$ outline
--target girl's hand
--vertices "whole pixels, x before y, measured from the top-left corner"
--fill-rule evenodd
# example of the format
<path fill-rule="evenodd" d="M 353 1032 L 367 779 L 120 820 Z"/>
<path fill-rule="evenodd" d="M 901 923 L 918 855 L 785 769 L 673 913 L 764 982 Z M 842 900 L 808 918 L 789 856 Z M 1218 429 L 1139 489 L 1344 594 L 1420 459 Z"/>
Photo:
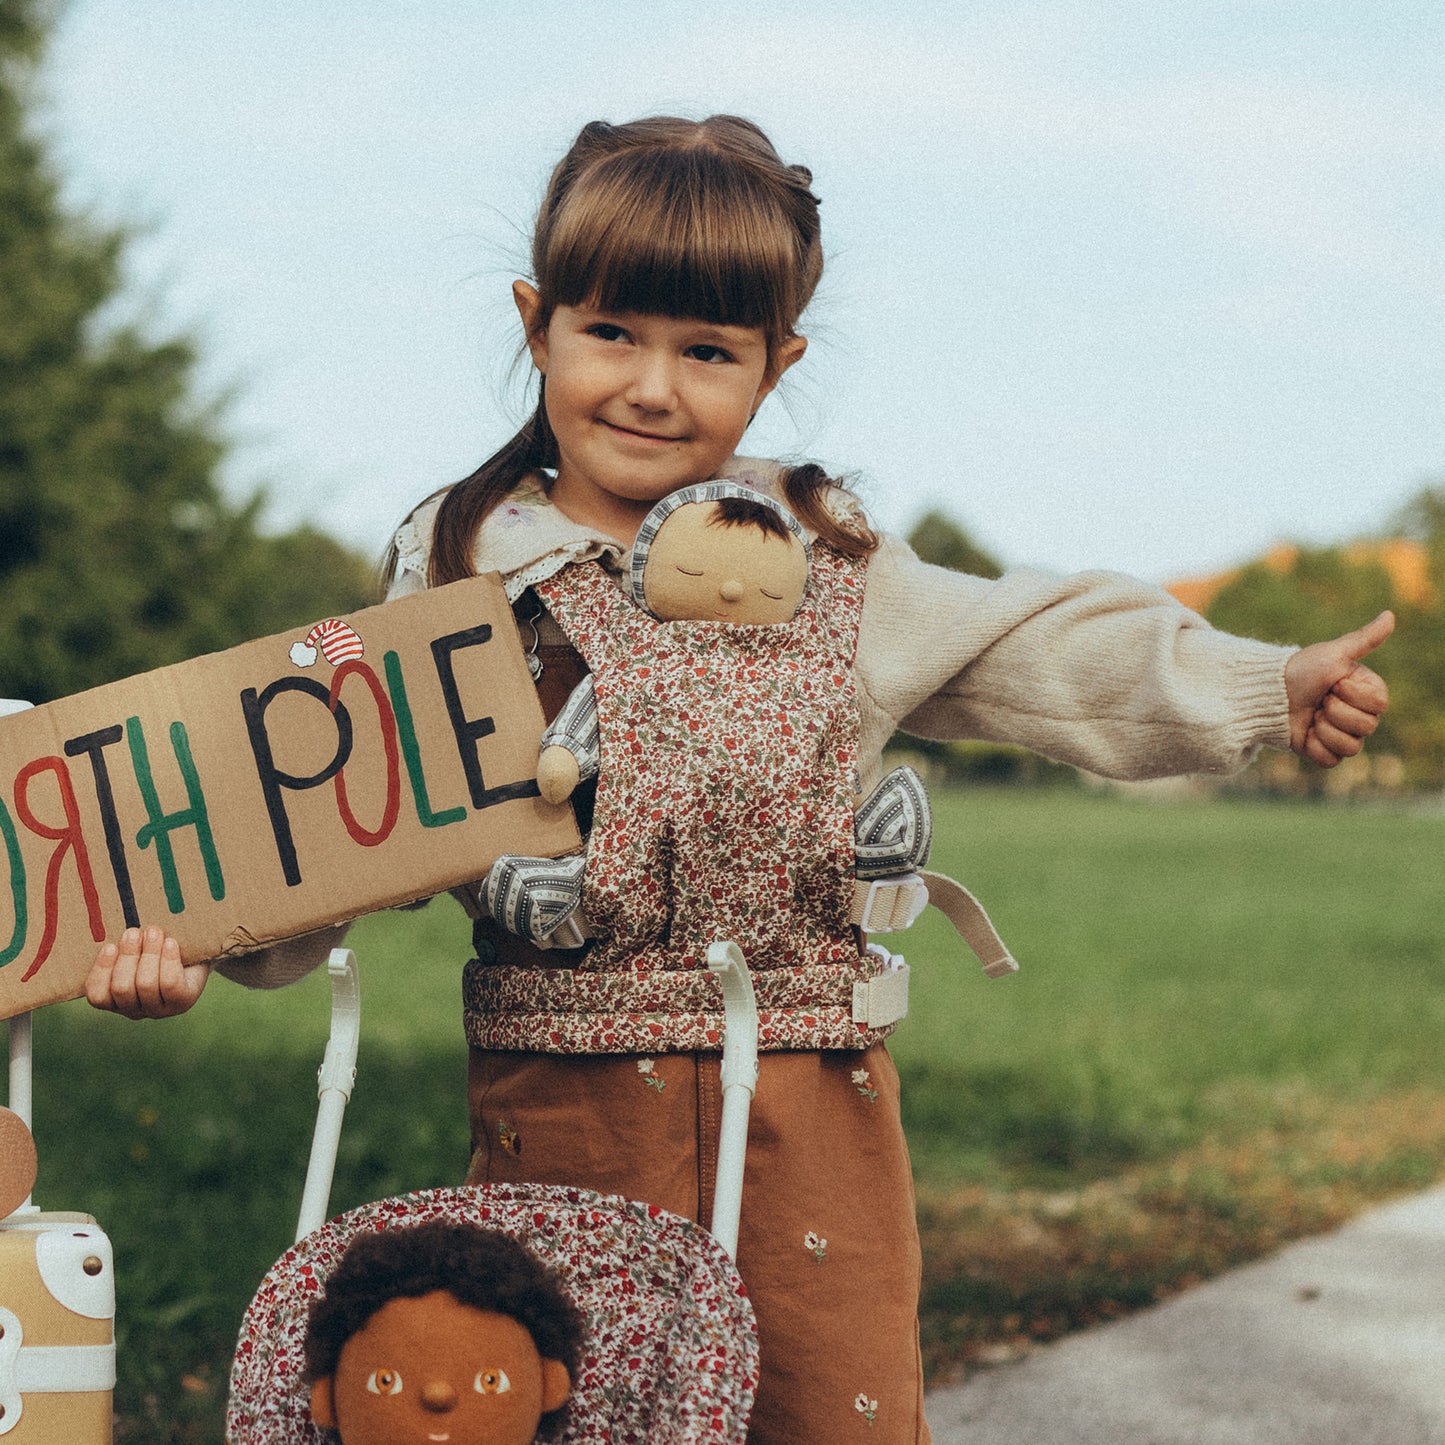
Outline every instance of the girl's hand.
<path fill-rule="evenodd" d="M 171 1017 L 186 1012 L 199 998 L 209 977 L 209 963 L 182 964 L 178 942 L 157 927 L 133 928 L 127 929 L 119 942 L 102 944 L 85 984 L 85 997 L 94 1007 L 135 1019 Z"/>
<path fill-rule="evenodd" d="M 1294 654 L 1286 664 L 1284 678 L 1287 692 L 1292 750 L 1327 769 L 1360 752 L 1388 705 L 1388 689 L 1382 678 L 1359 661 L 1388 638 L 1396 625 L 1393 613 L 1386 611 L 1362 628 L 1331 641 L 1307 647 Z"/>

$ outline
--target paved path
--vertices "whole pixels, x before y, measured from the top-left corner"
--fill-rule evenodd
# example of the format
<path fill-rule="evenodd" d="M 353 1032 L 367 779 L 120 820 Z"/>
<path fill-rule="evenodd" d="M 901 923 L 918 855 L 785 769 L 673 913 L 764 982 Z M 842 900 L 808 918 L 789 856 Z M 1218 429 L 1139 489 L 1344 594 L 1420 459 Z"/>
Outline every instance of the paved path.
<path fill-rule="evenodd" d="M 1246 1266 L 1153 1309 L 1074 1336 L 929 1397 L 928 1416 L 936 1445 L 1445 1445 L 1445 1188 L 1370 1212 L 1333 1234 L 1297 1243 L 1269 1259 Z"/>

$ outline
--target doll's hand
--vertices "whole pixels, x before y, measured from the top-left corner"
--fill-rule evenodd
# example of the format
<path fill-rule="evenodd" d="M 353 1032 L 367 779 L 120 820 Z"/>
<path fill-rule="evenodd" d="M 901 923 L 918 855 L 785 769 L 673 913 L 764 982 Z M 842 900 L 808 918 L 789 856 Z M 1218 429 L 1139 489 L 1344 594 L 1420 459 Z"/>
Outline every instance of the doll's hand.
<path fill-rule="evenodd" d="M 85 997 L 94 1007 L 135 1019 L 171 1017 L 185 1012 L 199 999 L 209 976 L 209 964 L 201 962 L 182 965 L 178 942 L 157 927 L 127 929 L 118 943 L 102 944 L 85 984 Z"/>
<path fill-rule="evenodd" d="M 1377 729 L 1379 717 L 1388 707 L 1388 689 L 1382 678 L 1359 661 L 1388 638 L 1396 625 L 1393 613 L 1386 611 L 1362 628 L 1334 640 L 1307 647 L 1294 654 L 1286 664 L 1284 678 L 1288 697 L 1291 749 L 1326 769 L 1360 752 L 1367 737 Z"/>
<path fill-rule="evenodd" d="M 567 748 L 559 744 L 552 744 L 541 751 L 537 771 L 537 780 L 541 795 L 548 803 L 559 804 L 570 798 L 580 780 L 580 767 L 574 754 Z"/>

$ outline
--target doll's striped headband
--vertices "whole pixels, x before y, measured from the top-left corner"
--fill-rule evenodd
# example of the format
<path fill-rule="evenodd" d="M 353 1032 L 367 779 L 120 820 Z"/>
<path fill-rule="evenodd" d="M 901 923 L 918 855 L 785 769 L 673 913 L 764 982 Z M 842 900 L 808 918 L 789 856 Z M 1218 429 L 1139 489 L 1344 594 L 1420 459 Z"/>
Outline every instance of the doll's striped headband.
<path fill-rule="evenodd" d="M 716 480 L 686 486 L 674 491 L 654 505 L 639 528 L 629 555 L 628 587 L 632 599 L 641 607 L 646 608 L 643 586 L 643 578 L 652 542 L 668 516 L 681 507 L 694 503 L 719 501 L 730 498 L 740 499 L 761 505 L 773 511 L 802 544 L 806 553 L 811 557 L 811 548 L 799 522 L 785 506 L 759 490 L 734 481 Z"/>

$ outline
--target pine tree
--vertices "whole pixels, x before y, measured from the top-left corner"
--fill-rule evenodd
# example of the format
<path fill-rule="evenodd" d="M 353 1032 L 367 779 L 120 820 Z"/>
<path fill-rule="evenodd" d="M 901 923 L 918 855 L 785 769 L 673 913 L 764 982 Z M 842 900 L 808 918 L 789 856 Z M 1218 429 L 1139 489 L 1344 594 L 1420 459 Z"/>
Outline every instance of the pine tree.
<path fill-rule="evenodd" d="M 948 514 L 940 509 L 931 509 L 917 522 L 906 538 L 921 559 L 933 564 L 987 578 L 996 578 L 1002 575 L 1003 568 L 990 554 L 976 544 L 967 531 Z"/>
<path fill-rule="evenodd" d="M 28 122 L 45 35 L 45 18 L 35 0 L 0 0 L 0 695 L 42 701 L 293 625 L 305 617 L 354 608 L 368 598 L 367 566 L 335 543 L 321 547 L 301 578 L 288 577 L 284 614 L 276 599 L 279 571 L 296 547 L 258 532 L 259 498 L 238 506 L 224 497 L 215 477 L 226 446 L 216 408 L 195 398 L 193 346 L 185 337 L 155 340 L 137 323 L 107 323 L 107 312 L 121 292 L 125 229 L 103 227 L 64 209 L 58 177 Z"/>

